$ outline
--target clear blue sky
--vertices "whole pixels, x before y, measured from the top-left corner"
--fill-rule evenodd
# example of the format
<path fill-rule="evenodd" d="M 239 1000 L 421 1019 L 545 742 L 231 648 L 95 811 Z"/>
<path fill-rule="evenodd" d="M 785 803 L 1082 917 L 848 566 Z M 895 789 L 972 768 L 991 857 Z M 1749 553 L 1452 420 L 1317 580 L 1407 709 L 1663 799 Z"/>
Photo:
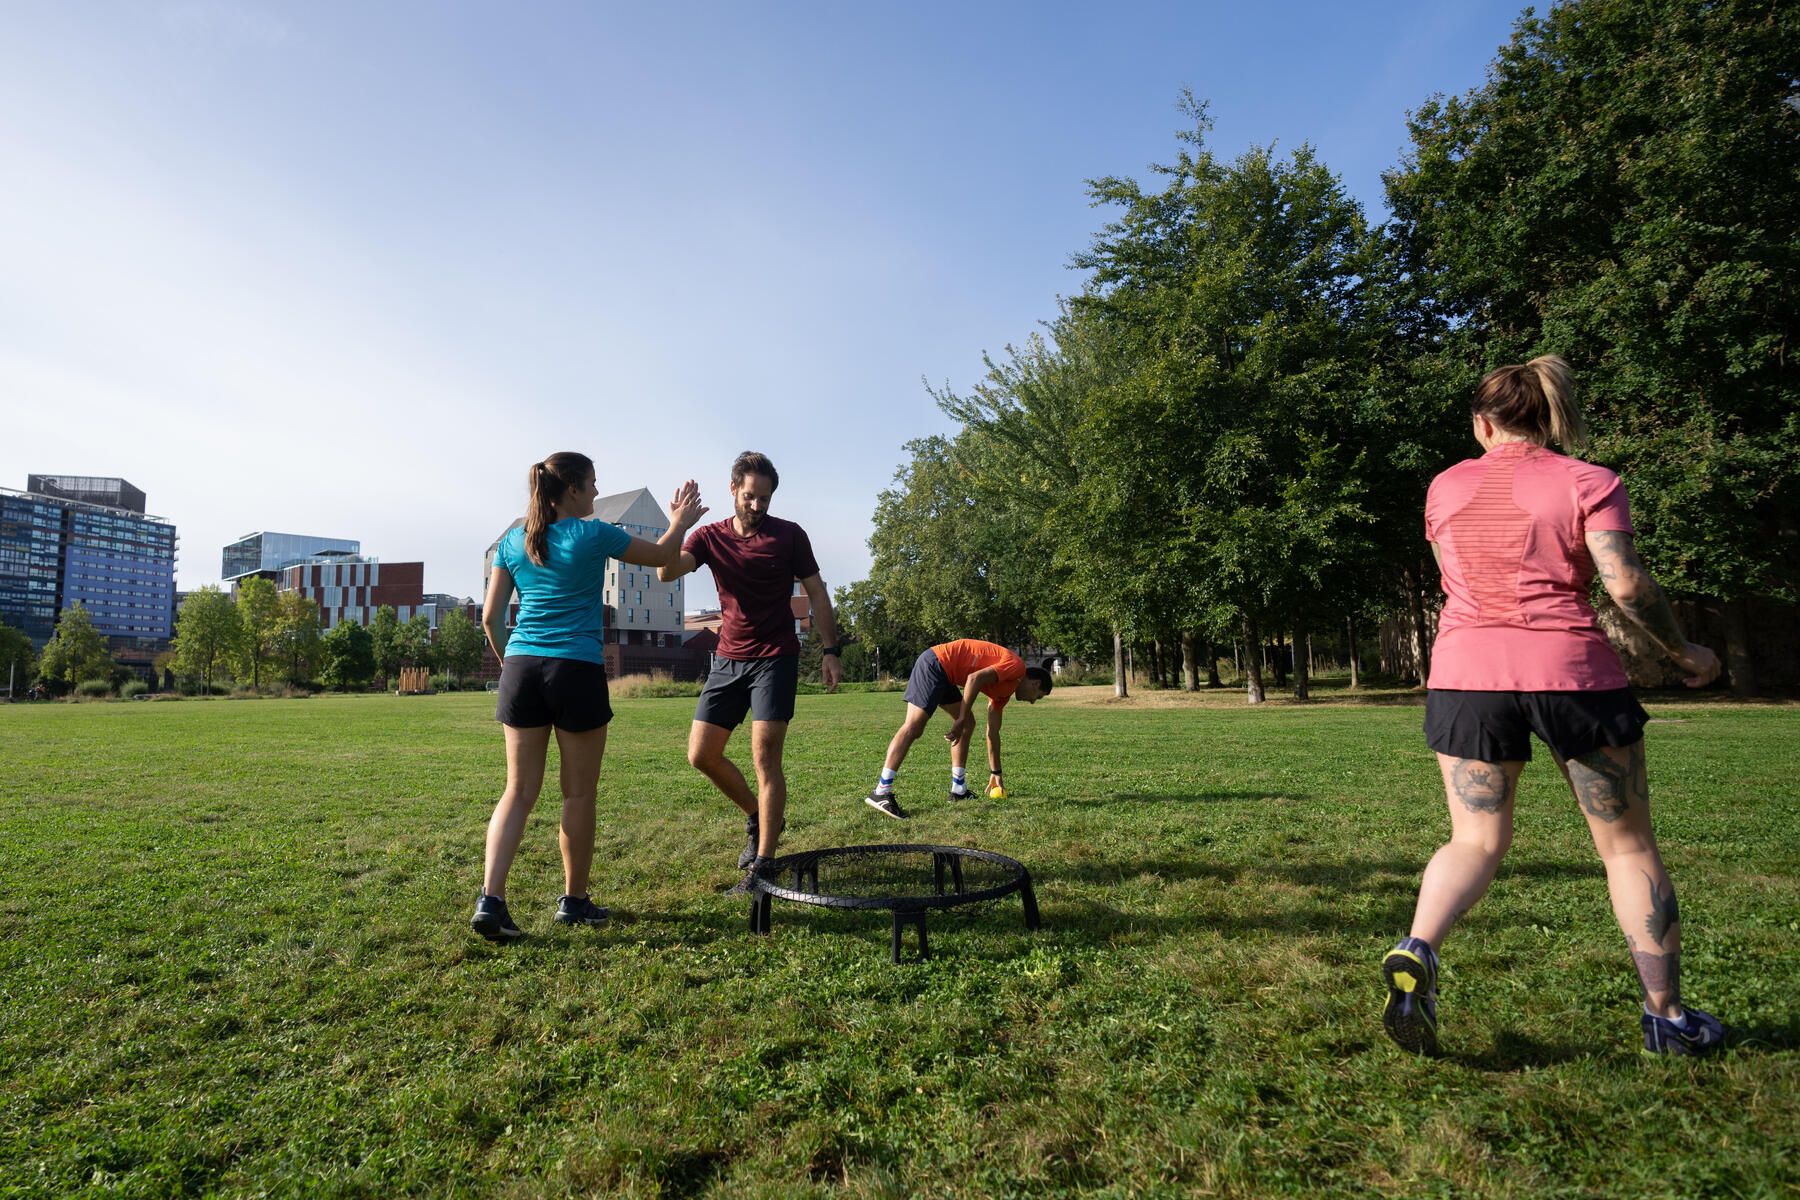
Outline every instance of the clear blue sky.
<path fill-rule="evenodd" d="M 183 588 L 217 580 L 221 545 L 256 528 L 354 538 L 384 560 L 424 560 L 428 590 L 475 594 L 485 545 L 521 510 L 527 464 L 559 448 L 600 459 L 603 492 L 649 486 L 662 497 L 691 474 L 722 516 L 729 459 L 746 447 L 769 452 L 784 475 L 774 510 L 807 526 L 831 585 L 865 575 L 870 514 L 911 439 L 947 429 L 920 380 L 965 389 L 981 376 L 981 354 L 1024 339 L 1083 281 L 1067 264 L 1109 214 L 1088 208 L 1083 180 L 1172 159 L 1182 86 L 1212 103 L 1215 150 L 1309 142 L 1377 220 L 1384 215 L 1379 175 L 1403 153 L 1406 112 L 1433 94 L 1474 88 L 1520 11 L 1508 3 L 966 4 L 239 3 L 226 0 L 119 3 L 10 0 L 0 33 L 0 486 L 22 488 L 28 471 L 124 475 L 181 529 Z M 702 577 L 689 607 L 711 597 Z"/>

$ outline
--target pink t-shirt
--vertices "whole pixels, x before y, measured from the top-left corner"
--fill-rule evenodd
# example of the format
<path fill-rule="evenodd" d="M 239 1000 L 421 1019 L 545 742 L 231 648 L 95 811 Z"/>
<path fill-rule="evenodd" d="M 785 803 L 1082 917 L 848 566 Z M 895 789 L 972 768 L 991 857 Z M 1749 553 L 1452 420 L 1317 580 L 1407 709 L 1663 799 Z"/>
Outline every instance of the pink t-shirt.
<path fill-rule="evenodd" d="M 1428 688 L 1479 691 L 1578 691 L 1619 689 L 1629 685 L 1618 655 L 1601 631 L 1588 596 L 1595 569 L 1584 540 L 1587 531 L 1633 531 L 1625 488 L 1616 473 L 1527 442 L 1498 444 L 1482 457 L 1457 464 L 1432 480 L 1426 503 L 1426 537 L 1439 546 L 1445 601 L 1431 658 Z"/>

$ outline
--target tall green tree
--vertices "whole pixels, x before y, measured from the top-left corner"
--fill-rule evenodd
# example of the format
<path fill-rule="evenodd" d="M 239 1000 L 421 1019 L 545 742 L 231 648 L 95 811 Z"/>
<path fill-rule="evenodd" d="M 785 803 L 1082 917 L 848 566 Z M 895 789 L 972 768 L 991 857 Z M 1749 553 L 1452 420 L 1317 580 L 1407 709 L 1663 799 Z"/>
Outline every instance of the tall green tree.
<path fill-rule="evenodd" d="M 278 655 L 277 634 L 280 619 L 278 594 L 272 581 L 261 577 L 252 577 L 239 584 L 236 597 L 239 627 L 237 647 L 237 672 L 240 679 L 248 678 L 253 688 L 260 688 L 264 670 Z"/>
<path fill-rule="evenodd" d="M 1554 350 L 1575 367 L 1594 437 L 1592 458 L 1620 470 L 1628 483 L 1643 557 L 1670 591 L 1721 602 L 1734 686 L 1753 678 L 1744 606 L 1751 597 L 1800 598 L 1800 362 L 1793 350 L 1799 317 L 1793 298 L 1800 243 L 1800 7 L 1777 0 L 1576 0 L 1521 19 L 1479 89 L 1425 104 L 1410 120 L 1412 147 L 1387 184 L 1396 237 L 1449 323 L 1446 374 L 1468 374 Z"/>
<path fill-rule="evenodd" d="M 210 689 L 216 675 L 236 657 L 242 635 L 238 606 L 214 584 L 201 587 L 190 594 L 178 613 L 174 645 L 180 672 Z"/>
<path fill-rule="evenodd" d="M 386 679 L 397 673 L 402 663 L 400 639 L 400 625 L 396 610 L 391 606 L 383 605 L 378 607 L 368 630 L 371 636 L 371 645 L 376 675 Z"/>
<path fill-rule="evenodd" d="M 298 591 L 278 592 L 272 646 L 274 655 L 281 664 L 282 672 L 289 681 L 296 683 L 310 683 L 317 663 L 320 642 L 319 609 L 315 601 Z"/>
<path fill-rule="evenodd" d="M 59 691 L 91 679 L 105 679 L 111 676 L 114 666 L 109 654 L 105 638 L 95 627 L 86 607 L 78 601 L 64 609 L 40 662 L 40 672 L 46 680 L 56 685 Z"/>
<path fill-rule="evenodd" d="M 416 613 L 398 627 L 396 639 L 396 653 L 401 664 L 429 669 L 436 666 L 436 648 L 433 642 L 431 625 L 428 618 L 422 613 Z"/>
<path fill-rule="evenodd" d="M 973 637 L 1004 643 L 1029 637 L 1029 614 L 1039 572 L 1026 547 L 1032 535 L 1005 501 L 977 494 L 974 475 L 946 438 L 932 437 L 906 443 L 910 461 L 896 474 L 895 485 L 880 494 L 869 544 L 873 554 L 870 579 L 885 600 L 934 641 Z"/>
<path fill-rule="evenodd" d="M 371 632 L 354 621 L 342 620 L 335 625 L 320 638 L 320 678 L 326 685 L 341 691 L 367 685 L 377 672 Z"/>
<path fill-rule="evenodd" d="M 37 657 L 31 638 L 22 631 L 0 622 L 0 680 L 7 681 L 14 693 L 22 692 L 31 684 L 37 665 Z"/>
<path fill-rule="evenodd" d="M 439 619 L 438 646 L 444 669 L 454 677 L 459 684 L 463 676 L 477 669 L 481 663 L 485 636 L 461 607 L 451 609 Z"/>
<path fill-rule="evenodd" d="M 1226 164 L 1205 148 L 1210 124 L 1204 105 L 1189 97 L 1184 108 L 1194 123 L 1174 164 L 1155 168 L 1167 183 L 1153 191 L 1130 179 L 1104 178 L 1089 185 L 1095 202 L 1123 210 L 1074 261 L 1093 272 L 1091 286 L 1075 306 L 1100 317 L 1132 361 L 1128 379 L 1095 393 L 1080 439 L 1087 528 L 1124 540 L 1134 528 L 1162 529 L 1164 536 L 1135 543 L 1135 570 L 1155 587 L 1143 607 L 1167 606 L 1183 623 L 1234 621 L 1247 648 L 1275 629 L 1302 629 L 1321 617 L 1315 601 L 1332 566 L 1370 554 L 1367 457 L 1357 422 L 1357 405 L 1366 390 L 1375 341 L 1364 293 L 1380 254 L 1359 206 L 1305 144 L 1283 158 L 1257 147 Z M 1261 682 L 1253 672 L 1249 699 L 1261 700 Z"/>

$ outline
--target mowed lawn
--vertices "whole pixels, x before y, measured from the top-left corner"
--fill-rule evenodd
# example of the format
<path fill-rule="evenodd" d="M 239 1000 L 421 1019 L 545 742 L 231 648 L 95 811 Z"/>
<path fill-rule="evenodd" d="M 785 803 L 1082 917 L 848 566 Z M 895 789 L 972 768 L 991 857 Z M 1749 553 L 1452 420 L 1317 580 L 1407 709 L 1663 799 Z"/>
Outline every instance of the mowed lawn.
<path fill-rule="evenodd" d="M 1406 929 L 1421 867 L 1448 831 L 1436 772 L 1409 703 L 1244 706 L 1233 696 L 1108 700 L 1089 688 L 1008 710 L 1006 799 L 948 806 L 942 717 L 900 777 L 912 822 L 890 822 L 861 804 L 903 708 L 897 693 L 802 697 L 788 746 L 791 849 L 876 841 L 967 843 L 1013 855 L 1032 870 L 1046 928 L 1027 933 L 1017 897 L 932 922 L 930 962 L 890 964 L 886 915 L 776 906 L 771 938 L 747 934 L 748 901 L 728 895 L 742 824 L 683 759 L 691 700 L 620 700 L 602 786 L 596 897 L 615 912 L 606 931 L 567 931 L 550 920 L 560 886 L 554 789 L 534 816 L 509 892 L 526 939 L 497 948 L 468 933 L 486 822 L 503 777 L 499 733 L 484 695 L 0 707 L 0 1196 L 1470 1196 L 1791 1197 L 1800 1182 L 1800 707 L 1649 701 L 1652 805 L 1682 905 L 1686 994 L 1727 1023 L 1732 1049 L 1700 1064 L 1642 1059 L 1637 988 L 1580 815 L 1542 753 L 1524 777 L 1515 846 L 1493 889 L 1446 944 L 1441 1061 L 1404 1058 L 1380 1032 L 1378 957 Z"/>

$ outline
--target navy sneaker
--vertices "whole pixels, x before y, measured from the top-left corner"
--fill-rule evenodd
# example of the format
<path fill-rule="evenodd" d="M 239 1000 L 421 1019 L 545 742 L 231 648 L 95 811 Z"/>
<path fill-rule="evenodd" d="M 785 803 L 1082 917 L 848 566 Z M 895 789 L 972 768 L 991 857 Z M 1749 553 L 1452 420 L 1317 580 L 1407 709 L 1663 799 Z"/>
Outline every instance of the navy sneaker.
<path fill-rule="evenodd" d="M 1718 1050 L 1723 1046 L 1724 1033 L 1721 1023 L 1710 1014 L 1690 1006 L 1685 1008 L 1681 1021 L 1660 1017 L 1645 1011 L 1641 1020 L 1645 1053 L 1672 1056 L 1701 1056 Z"/>
<path fill-rule="evenodd" d="M 600 926 L 607 922 L 610 914 L 608 909 L 594 904 L 589 897 L 573 897 L 565 894 L 560 900 L 554 919 L 560 924 L 571 925 Z"/>
<path fill-rule="evenodd" d="M 1437 1004 L 1437 956 L 1423 940 L 1406 936 L 1384 958 L 1381 967 L 1389 989 L 1383 1015 L 1384 1026 L 1391 1039 L 1403 1049 L 1415 1054 L 1436 1055 L 1438 1051 L 1436 1008 Z"/>
<path fill-rule="evenodd" d="M 470 922 L 471 930 L 484 937 L 498 941 L 512 940 L 522 936 L 522 930 L 515 924 L 503 899 L 483 893 L 479 897 L 476 910 Z"/>
<path fill-rule="evenodd" d="M 876 792 L 872 791 L 865 799 L 865 803 L 877 811 L 896 819 L 909 819 L 909 815 L 898 803 L 896 794 L 892 792 L 880 796 Z"/>

